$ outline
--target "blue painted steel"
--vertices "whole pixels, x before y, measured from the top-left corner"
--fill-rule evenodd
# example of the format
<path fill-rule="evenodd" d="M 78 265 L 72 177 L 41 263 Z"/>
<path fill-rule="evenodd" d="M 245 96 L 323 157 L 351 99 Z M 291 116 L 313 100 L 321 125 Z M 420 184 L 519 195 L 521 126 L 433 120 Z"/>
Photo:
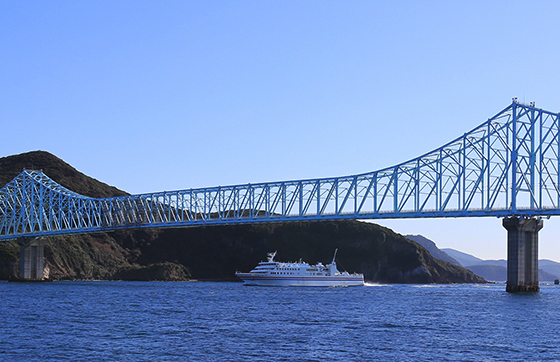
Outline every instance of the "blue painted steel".
<path fill-rule="evenodd" d="M 64 188 L 41 172 L 25 170 L 0 190 L 0 239 L 104 231 L 127 228 L 195 226 L 199 225 L 337 219 L 359 219 L 510 216 L 540 217 L 560 214 L 560 148 L 559 115 L 514 100 L 510 105 L 483 124 L 440 148 L 404 163 L 373 172 L 342 177 L 224 186 L 98 199 L 82 196 Z"/>

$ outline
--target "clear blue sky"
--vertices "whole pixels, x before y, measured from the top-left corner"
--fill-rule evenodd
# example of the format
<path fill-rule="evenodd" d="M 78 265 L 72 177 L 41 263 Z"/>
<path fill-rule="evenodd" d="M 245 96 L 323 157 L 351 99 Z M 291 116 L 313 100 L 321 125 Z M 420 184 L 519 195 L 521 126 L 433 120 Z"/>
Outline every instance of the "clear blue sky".
<path fill-rule="evenodd" d="M 1 157 L 39 149 L 49 151 L 88 175 L 131 193 L 136 193 L 244 183 L 347 175 L 371 171 L 403 162 L 438 147 L 472 129 L 507 106 L 513 96 L 554 112 L 560 112 L 560 31 L 558 2 L 484 1 L 5 1 L 0 1 L 0 113 L 2 128 Z M 506 258 L 506 234 L 499 219 L 401 220 L 380 222 L 401 233 L 423 234 L 442 247 L 451 247 L 484 258 Z M 547 220 L 540 236 L 540 257 L 560 261 L 560 217 Z"/>

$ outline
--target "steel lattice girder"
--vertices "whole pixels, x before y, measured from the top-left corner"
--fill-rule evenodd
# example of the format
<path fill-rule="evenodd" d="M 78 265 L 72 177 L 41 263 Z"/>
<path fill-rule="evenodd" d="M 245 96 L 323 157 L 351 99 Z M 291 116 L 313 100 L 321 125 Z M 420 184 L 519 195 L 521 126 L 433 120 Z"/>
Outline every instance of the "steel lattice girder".
<path fill-rule="evenodd" d="M 439 148 L 407 162 L 370 173 L 334 178 L 313 179 L 205 188 L 98 199 L 82 196 L 61 186 L 39 171 L 25 170 L 0 190 L 0 239 L 34 236 L 104 231 L 124 228 L 193 226 L 211 224 L 333 219 L 402 218 L 506 216 L 547 216 L 560 214 L 560 139 L 559 115 L 515 102 L 480 126 Z"/>

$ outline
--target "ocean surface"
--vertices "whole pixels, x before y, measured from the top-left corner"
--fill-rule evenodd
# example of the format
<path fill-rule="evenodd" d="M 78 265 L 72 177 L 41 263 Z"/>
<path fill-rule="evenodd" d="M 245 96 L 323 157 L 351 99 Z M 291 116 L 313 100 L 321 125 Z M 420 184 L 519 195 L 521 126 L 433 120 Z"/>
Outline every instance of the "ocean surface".
<path fill-rule="evenodd" d="M 250 287 L 237 283 L 191 282 L 60 282 L 36 284 L 0 282 L 0 361 L 385 361 L 560 361 L 560 286 L 543 285 L 539 294 L 510 294 L 505 292 L 505 285 L 375 285 L 346 288 Z"/>

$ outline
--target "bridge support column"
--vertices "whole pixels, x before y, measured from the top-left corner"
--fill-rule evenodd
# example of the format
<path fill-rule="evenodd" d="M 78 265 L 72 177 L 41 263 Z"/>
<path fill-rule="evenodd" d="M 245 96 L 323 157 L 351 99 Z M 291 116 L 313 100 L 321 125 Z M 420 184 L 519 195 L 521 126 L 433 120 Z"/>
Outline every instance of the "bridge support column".
<path fill-rule="evenodd" d="M 45 276 L 44 273 L 44 246 L 48 240 L 42 238 L 32 239 L 19 238 L 18 243 L 20 245 L 19 280 L 22 281 L 32 281 L 43 280 Z"/>
<path fill-rule="evenodd" d="M 536 292 L 540 291 L 538 277 L 538 232 L 543 228 L 543 221 L 533 218 L 528 219 L 526 218 L 513 217 L 503 219 L 503 226 L 508 232 L 508 249 L 507 272 L 507 281 L 506 292 Z"/>

